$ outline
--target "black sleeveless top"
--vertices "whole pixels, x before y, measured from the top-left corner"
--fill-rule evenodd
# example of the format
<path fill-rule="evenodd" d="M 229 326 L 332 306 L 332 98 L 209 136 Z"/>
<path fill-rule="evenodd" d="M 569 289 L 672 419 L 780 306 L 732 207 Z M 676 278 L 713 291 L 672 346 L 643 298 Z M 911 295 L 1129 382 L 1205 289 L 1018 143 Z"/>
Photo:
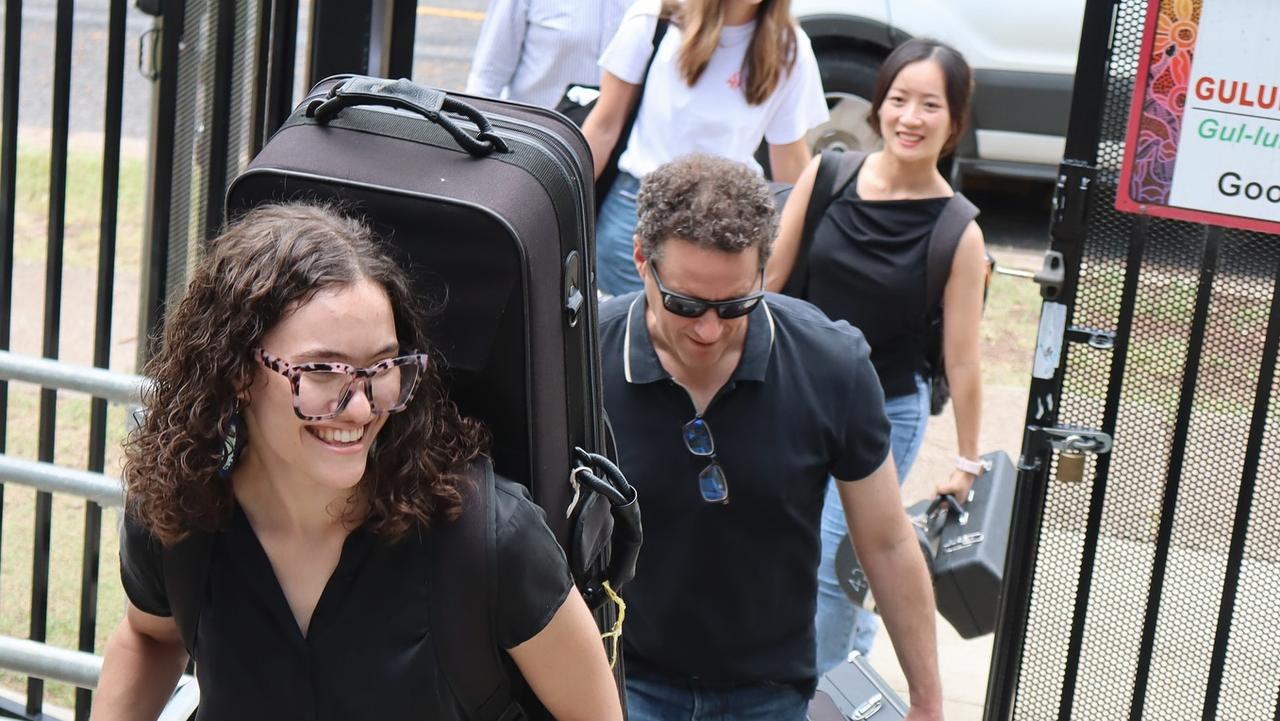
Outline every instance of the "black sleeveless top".
<path fill-rule="evenodd" d="M 856 175 L 839 198 L 834 199 L 816 228 L 810 255 L 808 299 L 834 320 L 845 320 L 862 331 L 871 346 L 871 359 L 887 398 L 916 393 L 915 377 L 925 366 L 927 240 L 949 197 L 902 200 L 863 200 L 856 194 Z"/>

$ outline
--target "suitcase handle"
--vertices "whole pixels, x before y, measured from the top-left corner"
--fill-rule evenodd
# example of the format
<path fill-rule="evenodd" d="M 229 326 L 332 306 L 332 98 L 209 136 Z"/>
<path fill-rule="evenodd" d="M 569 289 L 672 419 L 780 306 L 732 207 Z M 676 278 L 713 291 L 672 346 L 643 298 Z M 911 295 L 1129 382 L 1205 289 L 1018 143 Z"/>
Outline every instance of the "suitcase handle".
<path fill-rule="evenodd" d="M 417 113 L 446 130 L 464 150 L 476 157 L 486 156 L 495 151 L 506 153 L 510 151 L 505 142 L 493 132 L 492 124 L 480 111 L 468 104 L 449 96 L 443 91 L 418 85 L 406 79 L 391 80 L 362 76 L 354 76 L 334 85 L 325 99 L 315 99 L 307 106 L 306 115 L 322 125 L 327 123 L 342 110 L 349 107 L 374 105 L 391 107 Z M 478 133 L 473 137 L 457 126 L 445 113 L 461 114 L 477 126 Z"/>
<path fill-rule="evenodd" d="M 969 513 L 963 509 L 953 494 L 944 494 L 935 498 L 925 513 L 926 517 L 933 517 L 940 509 L 943 504 L 947 505 L 949 510 L 955 513 L 959 525 L 966 526 L 969 518 Z"/>
<path fill-rule="evenodd" d="M 578 465 L 573 475 L 576 480 L 609 501 L 613 520 L 610 558 L 602 581 L 608 581 L 612 589 L 619 589 L 634 577 L 640 548 L 643 540 L 641 513 L 636 491 L 613 462 L 606 457 L 575 447 L 574 454 Z M 584 591 L 584 599 L 593 610 L 607 597 L 599 584 L 593 583 Z"/>

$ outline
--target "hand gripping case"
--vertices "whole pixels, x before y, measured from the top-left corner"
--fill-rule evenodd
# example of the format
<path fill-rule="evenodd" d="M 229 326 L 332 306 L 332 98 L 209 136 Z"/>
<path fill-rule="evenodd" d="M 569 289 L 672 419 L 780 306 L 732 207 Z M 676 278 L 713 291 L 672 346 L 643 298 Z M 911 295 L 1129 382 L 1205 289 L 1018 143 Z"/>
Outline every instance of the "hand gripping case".
<path fill-rule="evenodd" d="M 972 638 L 993 632 L 996 626 L 1012 515 L 1016 471 L 1008 455 L 998 451 L 982 456 L 986 470 L 975 480 L 968 501 L 960 508 L 942 499 L 918 504 L 907 510 L 918 527 L 924 526 L 932 548 L 931 568 L 938 611 L 964 638 Z"/>

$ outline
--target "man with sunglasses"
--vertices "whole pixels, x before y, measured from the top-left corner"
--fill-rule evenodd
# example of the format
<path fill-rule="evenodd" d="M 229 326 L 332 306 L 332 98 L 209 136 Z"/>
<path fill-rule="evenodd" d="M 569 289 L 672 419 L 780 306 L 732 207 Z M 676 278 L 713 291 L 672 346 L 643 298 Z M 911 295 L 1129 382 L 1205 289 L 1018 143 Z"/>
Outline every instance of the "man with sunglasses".
<path fill-rule="evenodd" d="M 685 719 L 802 721 L 816 684 L 815 612 L 821 507 L 829 475 L 838 478 L 852 536 L 911 688 L 911 721 L 941 718 L 932 589 L 915 537 L 900 501 L 881 389 L 861 333 L 844 322 L 832 322 L 807 302 L 762 292 L 762 276 L 776 228 L 772 196 L 765 182 L 742 164 L 705 155 L 692 155 L 663 166 L 647 176 L 639 192 L 634 258 L 645 290 L 609 300 L 601 309 L 601 336 L 606 406 L 617 438 L 621 467 L 644 499 L 645 539 L 634 580 L 624 589 L 628 612 L 625 641 L 629 717 L 634 721 Z"/>

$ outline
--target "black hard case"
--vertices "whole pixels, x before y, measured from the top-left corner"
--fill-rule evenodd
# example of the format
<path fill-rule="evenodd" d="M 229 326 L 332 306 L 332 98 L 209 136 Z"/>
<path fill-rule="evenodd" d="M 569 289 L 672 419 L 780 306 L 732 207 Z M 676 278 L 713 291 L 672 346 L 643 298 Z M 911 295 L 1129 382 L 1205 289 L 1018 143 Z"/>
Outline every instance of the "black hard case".
<path fill-rule="evenodd" d="M 899 721 L 905 717 L 908 707 L 870 665 L 866 658 L 855 653 L 848 661 L 839 665 L 821 679 L 814 697 L 809 706 L 808 721 Z"/>
<path fill-rule="evenodd" d="M 996 626 L 1011 524 L 1016 471 L 1008 455 L 998 450 L 982 457 L 989 467 L 975 480 L 970 499 L 964 504 L 963 513 L 948 511 L 938 527 L 931 529 L 934 550 L 932 568 L 936 601 L 939 612 L 963 638 L 972 638 L 993 632 Z"/>
<path fill-rule="evenodd" d="M 441 125 L 416 112 L 369 105 L 345 108 L 323 125 L 307 113 L 348 75 L 321 80 L 231 186 L 226 203 L 230 219 L 265 200 L 330 199 L 365 217 L 407 262 L 420 293 L 440 310 L 432 322 L 432 339 L 448 361 L 449 392 L 464 413 L 484 420 L 491 433 L 496 472 L 530 487 L 535 500 L 547 510 L 547 523 L 573 557 L 566 510 L 572 496 L 568 481 L 573 446 L 604 453 L 604 429 L 593 273 L 593 177 L 590 151 L 578 128 L 558 114 L 538 107 L 449 93 L 481 112 L 511 151 L 478 156 L 465 151 Z M 459 115 L 447 119 L 472 136 L 477 126 Z M 607 509 L 601 509 L 598 526 L 609 525 Z"/>

